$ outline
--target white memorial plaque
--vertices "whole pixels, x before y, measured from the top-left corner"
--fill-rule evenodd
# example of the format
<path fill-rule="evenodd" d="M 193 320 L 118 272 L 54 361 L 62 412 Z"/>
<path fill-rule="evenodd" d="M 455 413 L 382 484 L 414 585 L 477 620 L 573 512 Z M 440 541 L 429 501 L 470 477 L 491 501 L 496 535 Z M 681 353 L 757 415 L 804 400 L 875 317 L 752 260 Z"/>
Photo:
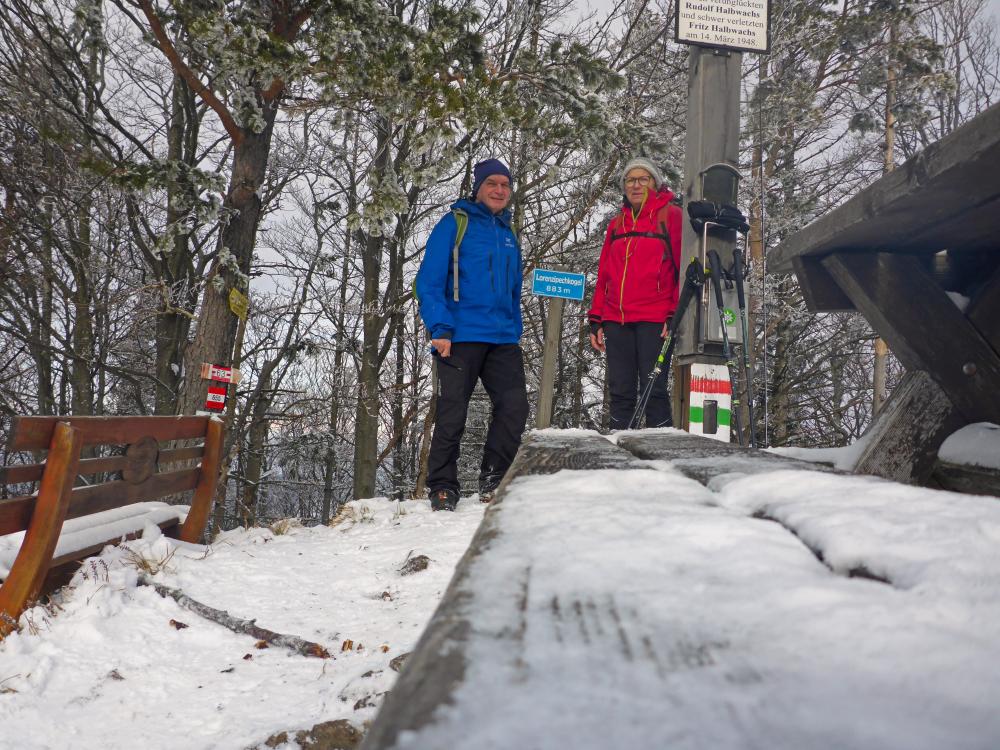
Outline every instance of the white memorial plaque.
<path fill-rule="evenodd" d="M 770 0 L 678 0 L 675 21 L 675 41 L 682 43 L 752 52 L 768 53 L 770 45 L 769 23 Z"/>

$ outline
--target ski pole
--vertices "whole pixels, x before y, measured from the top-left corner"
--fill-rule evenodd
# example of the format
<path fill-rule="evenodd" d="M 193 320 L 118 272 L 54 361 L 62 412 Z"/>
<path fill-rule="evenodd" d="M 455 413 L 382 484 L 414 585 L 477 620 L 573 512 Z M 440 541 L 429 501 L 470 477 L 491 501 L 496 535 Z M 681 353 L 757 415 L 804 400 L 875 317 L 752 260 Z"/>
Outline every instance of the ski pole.
<path fill-rule="evenodd" d="M 744 447 L 744 437 L 742 431 L 740 408 L 740 401 L 736 384 L 734 366 L 725 317 L 721 283 L 722 267 L 721 261 L 716 250 L 712 249 L 707 254 L 710 264 L 710 270 L 711 284 L 714 290 L 722 333 L 723 345 L 723 353 L 729 374 L 731 387 L 731 413 L 738 435 L 740 447 Z"/>
<path fill-rule="evenodd" d="M 752 389 L 753 379 L 753 373 L 749 356 L 749 338 L 748 325 L 746 317 L 746 303 L 744 282 L 745 276 L 745 265 L 743 261 L 742 251 L 738 248 L 734 248 L 733 255 L 733 272 L 737 295 L 742 333 L 743 369 L 746 386 L 746 397 L 748 405 L 749 433 L 751 447 L 757 448 L 755 433 L 754 402 Z"/>
<path fill-rule="evenodd" d="M 685 276 L 685 281 L 678 300 L 678 304 L 661 348 L 629 424 L 627 429 L 635 429 L 639 423 L 649 401 L 656 378 L 669 366 L 676 340 L 675 335 L 684 314 L 698 290 L 704 282 L 704 275 L 703 266 L 697 259 L 693 259 L 686 269 Z"/>

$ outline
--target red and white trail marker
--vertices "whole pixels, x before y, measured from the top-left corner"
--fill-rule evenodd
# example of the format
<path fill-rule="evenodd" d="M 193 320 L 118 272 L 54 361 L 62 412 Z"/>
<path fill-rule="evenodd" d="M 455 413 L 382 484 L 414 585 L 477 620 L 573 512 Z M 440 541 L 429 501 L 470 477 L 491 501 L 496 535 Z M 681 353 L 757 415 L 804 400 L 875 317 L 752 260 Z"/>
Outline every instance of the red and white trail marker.
<path fill-rule="evenodd" d="M 239 370 L 235 370 L 231 367 L 220 366 L 204 362 L 201 366 L 201 378 L 204 379 L 228 383 L 239 383 L 241 375 Z"/>
<path fill-rule="evenodd" d="M 223 386 L 209 386 L 207 397 L 205 404 L 206 409 L 212 411 L 222 411 L 225 407 L 227 388 Z"/>

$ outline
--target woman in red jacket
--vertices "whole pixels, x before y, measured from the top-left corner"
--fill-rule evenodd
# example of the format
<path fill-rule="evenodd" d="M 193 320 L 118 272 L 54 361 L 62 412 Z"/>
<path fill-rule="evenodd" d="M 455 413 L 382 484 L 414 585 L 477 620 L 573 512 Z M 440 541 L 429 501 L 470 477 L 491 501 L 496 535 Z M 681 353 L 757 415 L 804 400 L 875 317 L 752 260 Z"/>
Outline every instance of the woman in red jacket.
<path fill-rule="evenodd" d="M 592 305 L 588 315 L 591 327 L 591 345 L 599 351 L 606 352 L 610 400 L 610 425 L 612 429 L 626 429 L 636 408 L 637 394 L 643 390 L 667 332 L 667 323 L 676 309 L 678 290 L 678 271 L 681 259 L 682 211 L 673 201 L 675 195 L 664 186 L 661 173 L 651 161 L 637 157 L 627 164 L 621 177 L 625 200 L 622 210 L 609 225 L 601 254 Z M 666 370 L 654 385 L 645 415 L 647 428 L 672 425 Z"/>

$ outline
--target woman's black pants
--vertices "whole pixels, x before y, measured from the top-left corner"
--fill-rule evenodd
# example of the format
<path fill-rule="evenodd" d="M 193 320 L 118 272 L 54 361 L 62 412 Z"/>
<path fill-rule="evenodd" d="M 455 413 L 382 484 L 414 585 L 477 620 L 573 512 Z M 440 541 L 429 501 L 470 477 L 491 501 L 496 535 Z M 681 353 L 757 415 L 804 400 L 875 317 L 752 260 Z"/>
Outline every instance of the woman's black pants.
<path fill-rule="evenodd" d="M 604 322 L 602 326 L 605 338 L 610 405 L 610 429 L 627 429 L 636 407 L 638 396 L 644 390 L 663 343 L 661 335 L 664 323 L 640 322 L 623 324 Z M 672 420 L 668 382 L 668 374 L 665 369 L 656 379 L 645 413 L 645 427 L 655 427 L 672 426 Z"/>

